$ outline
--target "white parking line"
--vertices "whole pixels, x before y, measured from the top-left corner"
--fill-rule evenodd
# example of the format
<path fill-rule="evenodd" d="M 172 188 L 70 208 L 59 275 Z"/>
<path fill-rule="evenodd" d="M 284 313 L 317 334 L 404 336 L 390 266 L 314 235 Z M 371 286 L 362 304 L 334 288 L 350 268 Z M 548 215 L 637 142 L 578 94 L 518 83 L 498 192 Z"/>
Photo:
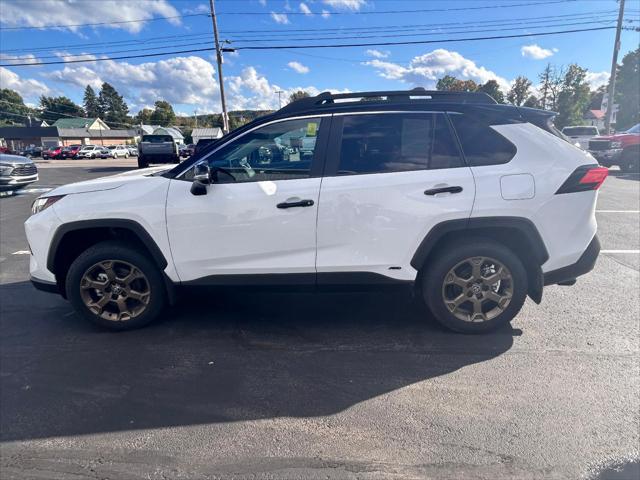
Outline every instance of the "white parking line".
<path fill-rule="evenodd" d="M 640 213 L 640 210 L 596 210 L 596 213 L 636 213 L 636 214 Z"/>
<path fill-rule="evenodd" d="M 640 250 L 601 250 L 600 254 L 601 253 L 606 254 L 614 254 L 616 253 L 621 254 L 640 254 Z"/>

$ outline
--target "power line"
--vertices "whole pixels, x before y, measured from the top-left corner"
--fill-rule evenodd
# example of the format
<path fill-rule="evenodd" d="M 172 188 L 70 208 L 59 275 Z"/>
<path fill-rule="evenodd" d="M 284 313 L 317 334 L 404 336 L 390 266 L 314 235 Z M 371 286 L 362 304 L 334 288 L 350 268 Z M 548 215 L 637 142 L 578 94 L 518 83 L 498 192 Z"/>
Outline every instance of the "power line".
<path fill-rule="evenodd" d="M 367 43 L 334 44 L 290 45 L 276 45 L 272 46 L 256 45 L 241 46 L 228 50 L 269 50 L 292 49 L 343 48 L 377 46 L 410 45 L 441 43 L 456 43 L 470 41 L 478 41 L 493 40 L 515 38 L 524 38 L 605 30 L 609 30 L 616 27 L 611 26 L 566 30 L 508 35 L 498 35 L 483 37 L 472 37 L 452 39 L 441 39 L 406 41 L 373 42 Z M 97 58 L 77 60 L 67 60 L 48 62 L 42 62 L 37 64 L 29 63 L 0 64 L 2 67 L 31 66 L 58 64 L 83 63 L 96 62 L 110 60 L 117 60 L 152 57 L 185 53 L 192 53 L 205 52 L 215 50 L 212 46 L 208 48 L 191 49 L 167 52 L 163 52 L 115 57 Z"/>
<path fill-rule="evenodd" d="M 11 57 L 6 56 L 1 60 L 8 61 L 17 61 L 24 60 L 31 64 L 38 64 L 43 59 L 53 58 L 70 59 L 81 57 L 100 55 L 106 55 L 110 56 L 116 54 L 132 52 L 150 51 L 169 48 L 198 46 L 201 45 L 210 45 L 209 41 L 205 42 L 174 44 L 170 46 L 160 46 L 144 48 L 138 48 L 103 52 L 85 52 L 78 54 L 63 54 L 44 56 L 39 56 L 33 59 L 26 59 L 24 55 Z M 294 38 L 289 37 L 280 39 L 269 38 L 265 39 L 257 38 L 234 40 L 230 43 L 259 42 L 307 41 L 336 40 L 340 40 L 362 38 L 387 38 L 389 35 L 381 34 L 365 35 L 334 37 Z M 392 34 L 395 38 L 404 37 L 421 37 L 439 35 L 446 33 L 450 34 L 491 32 L 496 29 L 488 29 L 472 30 L 466 29 L 462 30 L 443 32 L 419 33 L 405 33 L 407 34 L 396 33 Z M 528 26 L 529 29 L 536 29 L 554 27 L 564 27 L 578 25 L 594 25 L 606 23 L 615 23 L 616 19 L 612 18 L 611 20 L 604 20 L 592 21 Z M 511 28 L 501 28 L 500 31 L 508 31 L 519 30 L 523 27 L 515 27 Z"/>
<path fill-rule="evenodd" d="M 472 7 L 440 8 L 432 9 L 393 10 L 373 11 L 332 11 L 330 15 L 382 15 L 412 13 L 421 13 L 442 12 L 475 10 L 503 8 L 514 8 L 528 6 L 535 6 L 574 2 L 578 0 L 548 0 L 541 2 L 532 2 L 511 4 L 487 5 Z M 79 24 L 67 24 L 36 26 L 28 26 L 0 27 L 0 30 L 26 30 L 37 29 L 70 28 L 96 26 L 104 26 L 162 20 L 181 18 L 211 16 L 207 13 L 196 13 L 191 14 L 157 17 L 153 17 L 145 19 L 128 20 L 109 22 L 102 22 Z M 217 15 L 234 15 L 271 16 L 272 14 L 291 15 L 307 15 L 303 12 L 285 11 L 276 12 L 221 12 Z"/>

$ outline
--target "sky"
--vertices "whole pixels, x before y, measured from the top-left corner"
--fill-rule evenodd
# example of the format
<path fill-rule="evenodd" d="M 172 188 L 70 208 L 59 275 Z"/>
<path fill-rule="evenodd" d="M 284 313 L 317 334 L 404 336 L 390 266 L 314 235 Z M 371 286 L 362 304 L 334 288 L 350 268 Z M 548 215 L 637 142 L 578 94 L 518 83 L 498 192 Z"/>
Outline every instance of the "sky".
<path fill-rule="evenodd" d="M 446 40 L 616 26 L 617 0 L 304 0 L 215 0 L 221 42 L 235 52 L 224 53 L 223 70 L 228 109 L 271 109 L 279 107 L 279 91 L 284 104 L 291 92 L 301 89 L 313 94 L 325 91 L 401 90 L 420 86 L 432 90 L 438 78 L 449 75 L 482 83 L 494 78 L 505 91 L 517 76 L 523 75 L 535 81 L 548 62 L 560 66 L 576 63 L 588 69 L 588 81 L 594 89 L 608 81 L 615 29 L 531 37 L 452 42 Z M 86 84 L 98 90 L 103 81 L 109 82 L 123 95 L 132 114 L 160 99 L 170 101 L 179 115 L 220 112 L 220 95 L 214 51 L 206 51 L 168 54 L 144 58 L 110 59 L 116 57 L 212 48 L 213 36 L 208 0 L 0 0 L 0 65 L 0 87 L 17 90 L 28 104 L 37 104 L 40 95 L 65 95 L 80 104 Z M 309 48 L 314 45 L 419 41 L 429 40 L 428 44 L 359 46 L 346 48 Z M 622 34 L 620 57 L 640 44 L 640 32 L 625 29 Z M 625 26 L 640 26 L 640 0 L 627 0 Z M 45 65 L 49 62 L 92 59 L 105 57 L 107 61 Z M 264 50 L 244 49 L 243 47 L 283 46 L 288 48 Z M 23 67 L 14 63 L 31 63 Z"/>

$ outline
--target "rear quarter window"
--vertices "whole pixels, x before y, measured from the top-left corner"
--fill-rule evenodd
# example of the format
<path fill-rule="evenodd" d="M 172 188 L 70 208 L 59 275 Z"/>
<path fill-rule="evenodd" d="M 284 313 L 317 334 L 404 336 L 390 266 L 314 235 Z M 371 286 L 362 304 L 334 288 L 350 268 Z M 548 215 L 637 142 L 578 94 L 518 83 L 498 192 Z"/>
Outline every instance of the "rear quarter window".
<path fill-rule="evenodd" d="M 482 166 L 504 164 L 509 162 L 515 155 L 517 151 L 516 147 L 508 140 L 497 132 L 489 125 L 483 124 L 474 120 L 463 114 L 451 114 L 450 118 L 458 136 L 465 157 L 469 166 Z"/>

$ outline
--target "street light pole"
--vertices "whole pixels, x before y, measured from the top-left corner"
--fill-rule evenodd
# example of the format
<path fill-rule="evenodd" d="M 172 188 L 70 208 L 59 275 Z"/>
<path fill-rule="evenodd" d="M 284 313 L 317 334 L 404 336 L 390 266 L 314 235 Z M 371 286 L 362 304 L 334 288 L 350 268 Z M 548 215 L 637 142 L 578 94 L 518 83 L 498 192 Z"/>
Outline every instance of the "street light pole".
<path fill-rule="evenodd" d="M 605 120 L 605 134 L 609 134 L 613 113 L 617 64 L 618 55 L 620 47 L 620 38 L 624 12 L 625 0 L 620 0 L 620 5 L 614 46 L 609 84 L 608 95 L 607 108 Z"/>
<path fill-rule="evenodd" d="M 223 131 L 225 134 L 229 132 L 229 124 L 226 106 L 223 77 L 222 68 L 222 56 L 219 43 L 217 23 L 214 5 L 214 0 L 209 0 L 210 6 L 210 12 L 212 21 L 214 36 L 218 74 L 222 111 Z"/>
<path fill-rule="evenodd" d="M 276 93 L 278 94 L 279 106 L 279 108 L 282 108 L 281 101 L 281 94 L 285 92 L 281 90 L 278 90 Z"/>

